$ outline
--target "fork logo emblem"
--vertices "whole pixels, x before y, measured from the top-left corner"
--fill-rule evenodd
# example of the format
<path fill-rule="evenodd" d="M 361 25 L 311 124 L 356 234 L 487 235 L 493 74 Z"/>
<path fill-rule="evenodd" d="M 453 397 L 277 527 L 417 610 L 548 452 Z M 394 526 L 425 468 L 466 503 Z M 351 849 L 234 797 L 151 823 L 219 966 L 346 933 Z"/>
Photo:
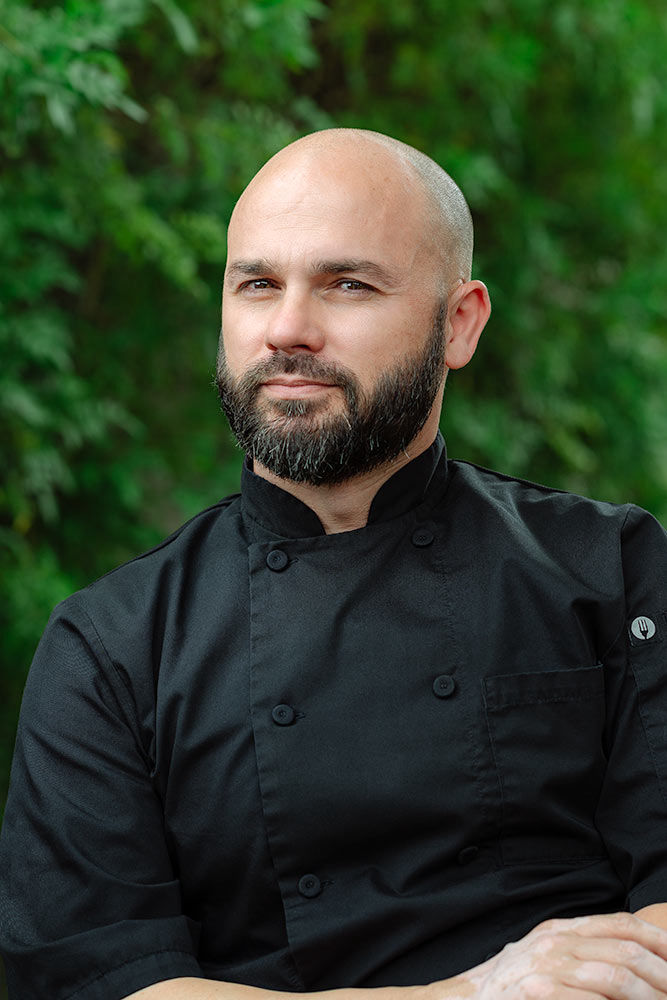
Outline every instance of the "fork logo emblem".
<path fill-rule="evenodd" d="M 633 635 L 636 639 L 643 640 L 651 639 L 655 635 L 656 629 L 655 623 L 649 618 L 645 616 L 639 616 L 632 621 L 630 628 Z"/>

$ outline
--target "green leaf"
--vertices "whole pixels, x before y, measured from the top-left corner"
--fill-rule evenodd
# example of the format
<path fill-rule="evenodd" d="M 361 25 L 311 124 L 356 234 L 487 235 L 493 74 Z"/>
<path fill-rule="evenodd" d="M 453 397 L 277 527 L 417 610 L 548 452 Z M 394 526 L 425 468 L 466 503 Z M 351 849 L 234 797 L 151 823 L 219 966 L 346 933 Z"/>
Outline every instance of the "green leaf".
<path fill-rule="evenodd" d="M 199 44 L 196 32 L 189 18 L 174 0 L 152 0 L 162 12 L 169 22 L 176 38 L 183 51 L 187 53 L 194 53 L 197 49 Z"/>

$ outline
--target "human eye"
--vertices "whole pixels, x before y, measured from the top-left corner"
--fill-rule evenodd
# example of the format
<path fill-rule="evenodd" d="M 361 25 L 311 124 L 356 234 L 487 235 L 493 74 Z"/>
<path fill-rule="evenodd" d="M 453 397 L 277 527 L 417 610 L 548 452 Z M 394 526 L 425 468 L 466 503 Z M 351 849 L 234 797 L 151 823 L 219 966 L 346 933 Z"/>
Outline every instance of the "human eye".
<path fill-rule="evenodd" d="M 273 296 L 278 286 L 277 282 L 273 279 L 268 277 L 253 277 L 242 281 L 236 287 L 235 294 L 243 299 L 258 300 L 263 300 Z"/>
<path fill-rule="evenodd" d="M 274 284 L 270 279 L 264 278 L 254 278 L 243 282 L 239 285 L 239 290 L 244 291 L 262 291 L 275 286 Z"/>
<path fill-rule="evenodd" d="M 357 293 L 370 293 L 376 290 L 369 284 L 357 279 L 345 278 L 338 281 L 338 287 L 346 292 Z"/>

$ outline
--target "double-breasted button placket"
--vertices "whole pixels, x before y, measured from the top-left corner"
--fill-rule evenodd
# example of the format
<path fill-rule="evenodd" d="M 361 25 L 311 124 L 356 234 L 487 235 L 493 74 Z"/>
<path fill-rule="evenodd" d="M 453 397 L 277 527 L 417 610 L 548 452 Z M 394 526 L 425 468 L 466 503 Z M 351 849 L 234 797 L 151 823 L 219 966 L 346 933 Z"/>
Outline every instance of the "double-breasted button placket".
<path fill-rule="evenodd" d="M 250 547 L 250 687 L 253 740 L 267 841 L 282 903 L 287 938 L 301 974 L 308 977 L 321 963 L 321 939 L 336 941 L 326 962 L 333 978 L 344 946 L 341 913 L 348 907 L 360 924 L 380 893 L 372 876 L 377 864 L 377 829 L 389 828 L 413 812 L 430 829 L 443 826 L 452 833 L 433 845 L 432 866 L 448 864 L 458 871 L 457 854 L 463 845 L 449 821 L 454 814 L 449 797 L 465 797 L 475 815 L 477 787 L 466 740 L 468 716 L 432 692 L 433 681 L 445 670 L 456 676 L 456 695 L 465 682 L 449 619 L 433 599 L 434 587 L 447 602 L 448 595 L 435 550 L 441 534 L 432 522 L 408 517 L 402 525 L 370 522 L 367 532 L 261 538 Z M 415 781 L 411 754 L 396 752 L 397 729 L 400 740 L 409 740 L 424 769 Z M 435 785 L 444 765 L 447 769 L 446 792 Z M 322 858 L 326 858 L 326 872 L 318 870 Z M 398 902 L 393 912 L 403 920 Z M 350 831 L 356 840 L 348 850 Z"/>

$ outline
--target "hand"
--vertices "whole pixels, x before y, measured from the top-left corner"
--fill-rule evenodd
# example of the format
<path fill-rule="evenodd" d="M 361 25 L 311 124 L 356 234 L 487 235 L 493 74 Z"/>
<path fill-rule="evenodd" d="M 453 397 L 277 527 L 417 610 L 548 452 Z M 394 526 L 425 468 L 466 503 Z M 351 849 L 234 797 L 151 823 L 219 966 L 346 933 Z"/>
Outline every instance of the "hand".
<path fill-rule="evenodd" d="M 667 1000 L 667 932 L 628 913 L 617 913 L 566 919 L 550 920 L 539 925 L 521 940 L 508 944 L 498 955 L 462 976 L 461 980 L 473 987 L 473 996 L 478 1000 L 619 1000 Z"/>

